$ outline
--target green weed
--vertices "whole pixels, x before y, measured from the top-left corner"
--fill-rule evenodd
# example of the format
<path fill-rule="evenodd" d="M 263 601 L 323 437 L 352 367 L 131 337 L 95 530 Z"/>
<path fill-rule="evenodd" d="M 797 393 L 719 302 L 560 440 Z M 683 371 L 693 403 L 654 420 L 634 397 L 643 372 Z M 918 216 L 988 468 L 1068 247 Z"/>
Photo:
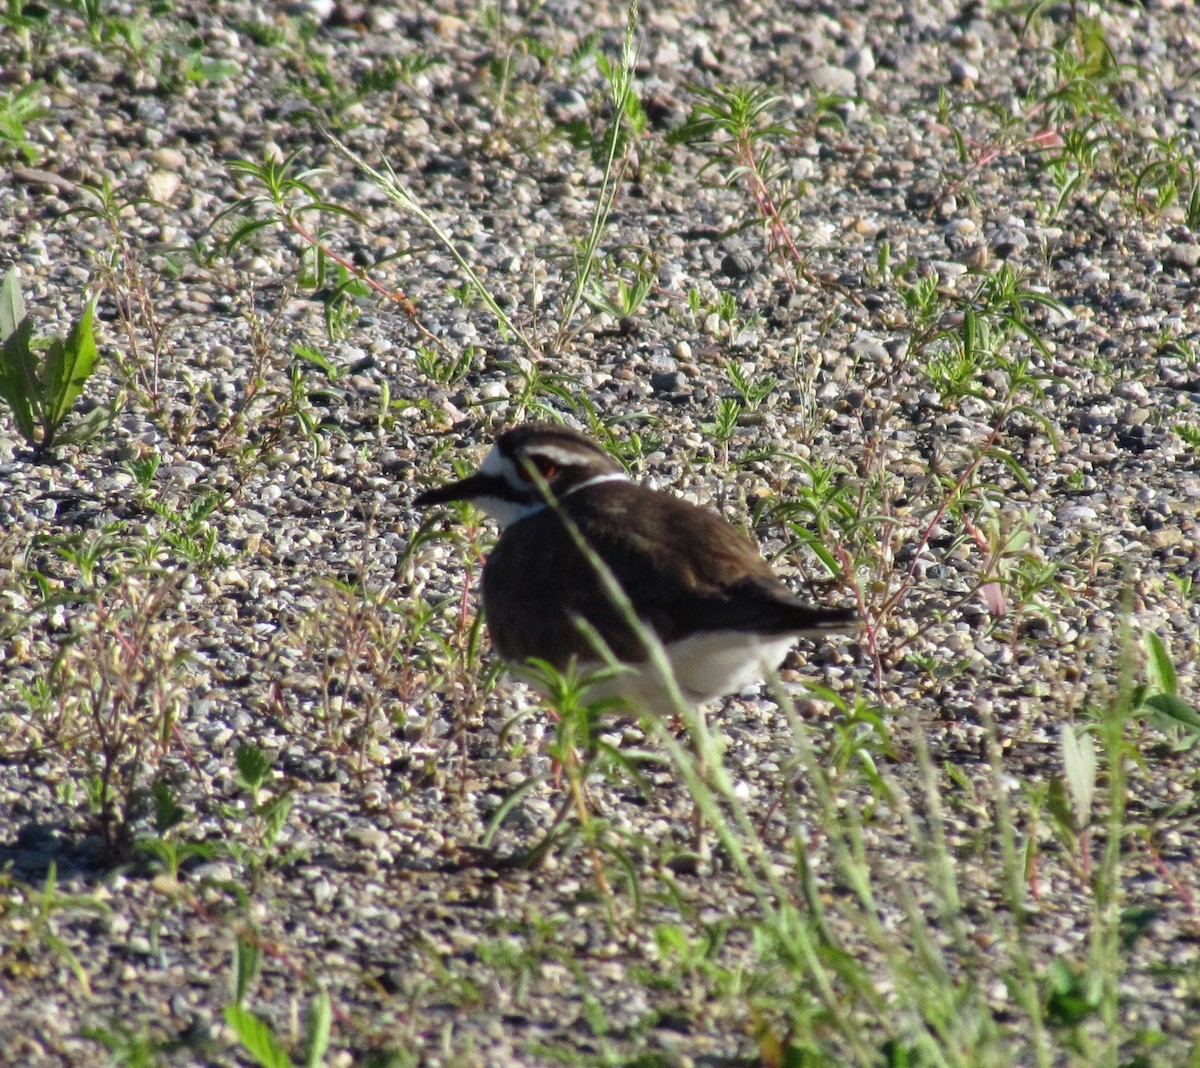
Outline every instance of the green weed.
<path fill-rule="evenodd" d="M 68 894 L 59 890 L 56 865 L 51 862 L 43 885 L 38 889 L 13 879 L 8 872 L 0 873 L 0 973 L 15 982 L 25 981 L 42 971 L 44 961 L 43 948 L 53 957 L 67 965 L 85 995 L 91 996 L 91 989 L 87 969 L 59 930 L 60 922 L 71 913 L 88 913 L 105 917 L 111 914 L 111 908 L 97 897 L 85 894 Z"/>
<path fill-rule="evenodd" d="M 776 116 L 783 109 L 784 97 L 776 91 L 756 84 L 693 87 L 696 100 L 690 120 L 670 135 L 669 142 L 694 145 L 710 157 L 702 170 L 717 169 L 725 186 L 744 188 L 753 206 L 753 214 L 741 228 L 760 225 L 766 233 L 769 250 L 780 258 L 781 262 L 802 277 L 809 277 L 806 258 L 797 244 L 792 231 L 798 202 L 806 190 L 789 179 L 789 167 L 775 159 L 780 146 L 801 133 L 797 128 L 783 123 Z M 822 98 L 816 102 L 809 120 L 811 127 L 838 123 L 835 98 Z"/>
<path fill-rule="evenodd" d="M 37 120 L 46 116 L 49 112 L 44 105 L 45 86 L 35 80 L 17 89 L 0 93 L 0 143 L 17 152 L 27 164 L 35 164 L 41 157 L 41 151 L 29 138 L 26 127 Z"/>
<path fill-rule="evenodd" d="M 0 399 L 4 400 L 23 439 L 40 455 L 60 445 L 87 441 L 112 420 L 116 405 L 96 405 L 89 414 L 64 431 L 64 427 L 94 370 L 98 354 L 93 332 L 95 302 L 89 302 L 82 315 L 73 324 L 65 340 L 58 337 L 34 337 L 34 319 L 26 312 L 15 269 L 8 271 L 0 288 Z"/>

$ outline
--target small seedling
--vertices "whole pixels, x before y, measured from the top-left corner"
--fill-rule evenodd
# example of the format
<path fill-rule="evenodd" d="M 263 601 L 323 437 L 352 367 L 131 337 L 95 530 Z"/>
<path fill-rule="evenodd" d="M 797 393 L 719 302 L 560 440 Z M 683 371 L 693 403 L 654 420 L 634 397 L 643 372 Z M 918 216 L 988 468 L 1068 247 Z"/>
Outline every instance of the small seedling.
<path fill-rule="evenodd" d="M 670 135 L 669 142 L 692 144 L 709 157 L 702 171 L 717 168 L 726 187 L 744 189 L 753 206 L 753 215 L 734 231 L 758 224 L 766 233 L 768 248 L 800 275 L 808 278 L 805 256 L 796 245 L 792 230 L 798 200 L 804 192 L 803 184 L 791 181 L 787 166 L 776 160 L 776 149 L 800 131 L 777 120 L 776 116 L 788 103 L 781 94 L 764 86 L 747 83 L 694 88 L 695 101 L 690 119 Z M 828 124 L 841 125 L 835 107 L 842 101 L 828 96 L 817 101 L 811 111 L 811 128 Z"/>
<path fill-rule="evenodd" d="M 629 281 L 618 275 L 613 277 L 615 288 L 604 286 L 598 278 L 593 278 L 586 295 L 587 302 L 596 310 L 605 312 L 618 320 L 630 318 L 636 314 L 653 288 L 655 281 L 655 274 L 650 265 L 646 263 L 632 265 L 633 280 Z"/>
<path fill-rule="evenodd" d="M 55 337 L 33 338 L 34 321 L 26 311 L 15 270 L 9 270 L 0 289 L 0 398 L 7 403 L 20 434 L 39 456 L 59 445 L 87 441 L 112 419 L 115 405 L 99 405 L 64 433 L 63 426 L 92 373 L 98 355 L 93 332 L 95 301 L 90 301 L 79 319 L 73 324 L 65 340 Z"/>
<path fill-rule="evenodd" d="M 740 395 L 747 410 L 752 412 L 757 410 L 778 386 L 778 379 L 772 375 L 763 375 L 753 376 L 741 362 L 730 360 L 725 367 L 731 383 Z"/>
<path fill-rule="evenodd" d="M 468 344 L 460 353 L 443 352 L 431 346 L 419 345 L 416 348 L 416 363 L 420 372 L 437 384 L 447 387 L 455 385 L 463 379 L 470 370 L 478 353 L 474 346 Z"/>
<path fill-rule="evenodd" d="M 742 403 L 735 398 L 723 398 L 719 400 L 713 422 L 702 424 L 703 431 L 710 436 L 721 452 L 722 462 L 727 464 L 729 444 L 737 431 L 739 419 L 743 411 Z"/>
<path fill-rule="evenodd" d="M 217 845 L 210 841 L 180 842 L 174 833 L 185 818 L 185 812 L 176 800 L 166 780 L 161 778 L 152 785 L 150 793 L 154 804 L 154 817 L 155 835 L 139 838 L 134 845 L 135 850 L 153 857 L 161 866 L 166 879 L 157 885 L 164 888 L 168 883 L 173 886 L 178 883 L 181 866 L 187 861 L 194 858 L 208 860 L 217 854 Z"/>
<path fill-rule="evenodd" d="M 35 164 L 40 157 L 40 151 L 29 139 L 26 130 L 28 124 L 48 114 L 41 95 L 45 88 L 40 83 L 32 82 L 17 90 L 0 94 L 0 142 L 9 145 L 19 153 L 27 164 Z"/>
<path fill-rule="evenodd" d="M 274 788 L 275 773 L 267 756 L 253 743 L 242 743 L 236 752 L 237 783 L 248 796 L 238 803 L 221 805 L 222 816 L 239 826 L 247 833 L 248 840 L 235 839 L 224 842 L 223 850 L 232 858 L 245 866 L 252 885 L 256 886 L 268 867 L 287 860 L 278 847 L 279 838 L 292 810 L 293 796 L 288 788 Z"/>
<path fill-rule="evenodd" d="M 457 286 L 447 286 L 447 292 L 462 308 L 471 308 L 476 304 L 479 298 L 479 292 L 475 284 L 469 280 L 465 280 Z"/>
<path fill-rule="evenodd" d="M 1196 427 L 1180 423 L 1172 426 L 1173 432 L 1195 452 L 1200 453 L 1200 427 Z"/>
<path fill-rule="evenodd" d="M 67 894 L 59 891 L 56 865 L 52 860 L 41 890 L 13 879 L 8 872 L 0 874 L 0 975 L 17 981 L 40 969 L 39 962 L 45 959 L 41 946 L 67 964 L 86 996 L 90 996 L 91 992 L 88 974 L 82 962 L 58 931 L 56 914 L 77 911 L 86 911 L 104 916 L 110 913 L 109 905 L 90 895 Z"/>
<path fill-rule="evenodd" d="M 240 937 L 234 951 L 234 999 L 224 1010 L 225 1021 L 248 1054 L 260 1065 L 272 1068 L 292 1068 L 296 1064 L 268 1021 L 252 1012 L 243 1005 L 250 982 L 258 973 L 262 950 L 250 938 Z M 333 1019 L 332 1002 L 327 990 L 318 990 L 314 994 L 305 1013 L 305 1026 L 301 1063 L 308 1068 L 320 1068 L 326 1061 Z"/>
<path fill-rule="evenodd" d="M 598 701 L 587 693 L 592 685 L 612 678 L 621 668 L 605 667 L 597 671 L 583 672 L 573 664 L 563 673 L 545 661 L 533 660 L 513 671 L 542 692 L 555 720 L 554 738 L 545 749 L 566 781 L 566 795 L 554 822 L 542 839 L 522 856 L 522 862 L 535 867 L 548 852 L 576 833 L 581 835 L 591 855 L 594 875 L 600 892 L 611 903 L 611 895 L 600 854 L 616 850 L 607 820 L 596 817 L 588 795 L 586 782 L 610 769 L 623 768 L 637 777 L 627 757 L 599 735 L 603 717 L 621 704 L 616 698 Z M 495 813 L 483 844 L 488 844 L 508 815 L 516 808 L 527 793 L 550 778 L 550 772 L 524 780 Z M 517 721 L 529 714 L 526 709 L 507 723 L 500 733 L 502 743 Z M 568 829 L 564 825 L 573 812 L 577 826 Z"/>

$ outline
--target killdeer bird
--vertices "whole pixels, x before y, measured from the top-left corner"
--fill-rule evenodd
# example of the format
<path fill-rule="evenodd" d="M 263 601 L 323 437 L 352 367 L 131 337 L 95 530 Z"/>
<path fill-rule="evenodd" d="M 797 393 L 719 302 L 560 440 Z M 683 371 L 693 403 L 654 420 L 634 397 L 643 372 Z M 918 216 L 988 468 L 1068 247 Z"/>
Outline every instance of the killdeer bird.
<path fill-rule="evenodd" d="M 617 462 L 587 437 L 561 426 L 531 422 L 502 433 L 476 474 L 418 495 L 416 506 L 469 500 L 497 521 L 502 533 L 483 571 L 483 606 L 491 641 L 504 660 L 520 662 L 537 657 L 564 671 L 574 658 L 585 670 L 605 664 L 587 630 L 599 636 L 625 670 L 590 691 L 590 697 L 618 696 L 639 710 L 671 710 L 663 680 L 649 660 L 646 647 L 607 592 L 593 562 L 581 551 L 569 523 L 612 572 L 642 623 L 660 639 L 681 693 L 696 706 L 746 687 L 777 667 L 797 639 L 853 630 L 858 612 L 850 608 L 818 608 L 800 599 L 778 578 L 754 546 L 715 512 L 632 482 Z"/>

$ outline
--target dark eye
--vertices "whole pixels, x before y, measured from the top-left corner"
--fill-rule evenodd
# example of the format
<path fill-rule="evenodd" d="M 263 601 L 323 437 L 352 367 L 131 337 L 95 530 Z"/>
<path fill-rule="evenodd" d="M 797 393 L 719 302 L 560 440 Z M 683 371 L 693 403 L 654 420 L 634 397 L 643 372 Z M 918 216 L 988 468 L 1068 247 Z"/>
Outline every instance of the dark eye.
<path fill-rule="evenodd" d="M 549 480 L 553 478 L 557 473 L 558 467 L 556 463 L 546 458 L 542 457 L 535 460 L 535 465 L 544 479 Z"/>
<path fill-rule="evenodd" d="M 521 475 L 527 481 L 533 481 L 529 471 L 530 465 L 535 469 L 543 480 L 549 481 L 555 477 L 559 469 L 557 464 L 552 460 L 543 456 L 531 456 L 526 458 L 525 463 L 522 467 Z"/>

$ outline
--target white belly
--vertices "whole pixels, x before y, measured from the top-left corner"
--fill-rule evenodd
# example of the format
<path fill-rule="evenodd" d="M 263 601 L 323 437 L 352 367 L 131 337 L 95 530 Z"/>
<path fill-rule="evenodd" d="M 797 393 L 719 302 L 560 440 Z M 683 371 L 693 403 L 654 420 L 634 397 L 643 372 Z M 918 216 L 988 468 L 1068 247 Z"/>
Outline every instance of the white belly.
<path fill-rule="evenodd" d="M 667 646 L 666 650 L 678 687 L 687 700 L 697 706 L 739 690 L 761 679 L 779 666 L 796 639 L 788 635 L 766 638 L 740 631 L 722 631 L 693 636 Z M 671 705 L 666 688 L 651 664 L 634 665 L 616 677 L 597 684 L 590 689 L 588 698 L 601 699 L 618 696 L 642 710 L 670 713 Z M 594 669 L 601 665 L 593 663 L 582 667 Z"/>

